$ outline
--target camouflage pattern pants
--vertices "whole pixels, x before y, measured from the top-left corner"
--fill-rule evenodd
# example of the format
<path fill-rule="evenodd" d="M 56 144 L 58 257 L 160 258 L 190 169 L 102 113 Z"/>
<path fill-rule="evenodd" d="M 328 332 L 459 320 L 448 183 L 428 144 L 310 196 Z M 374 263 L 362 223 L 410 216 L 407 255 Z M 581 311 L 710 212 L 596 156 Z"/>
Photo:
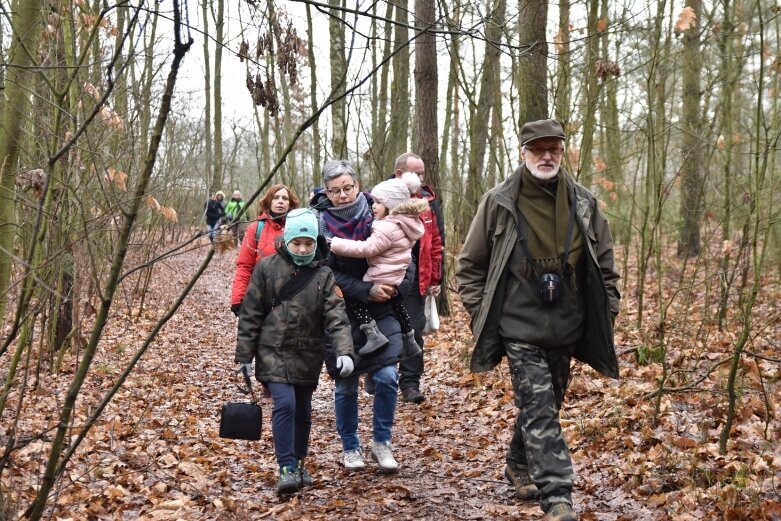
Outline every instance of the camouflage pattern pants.
<path fill-rule="evenodd" d="M 527 471 L 531 479 L 540 491 L 540 501 L 542 509 L 547 512 L 551 504 L 561 502 L 571 505 L 571 498 L 574 476 L 570 454 L 559 423 L 559 410 L 570 378 L 570 364 L 574 346 L 556 349 L 546 349 L 520 342 L 505 340 L 505 348 L 510 366 L 516 405 L 519 409 L 513 435 L 506 458 L 507 464 L 520 472 Z"/>

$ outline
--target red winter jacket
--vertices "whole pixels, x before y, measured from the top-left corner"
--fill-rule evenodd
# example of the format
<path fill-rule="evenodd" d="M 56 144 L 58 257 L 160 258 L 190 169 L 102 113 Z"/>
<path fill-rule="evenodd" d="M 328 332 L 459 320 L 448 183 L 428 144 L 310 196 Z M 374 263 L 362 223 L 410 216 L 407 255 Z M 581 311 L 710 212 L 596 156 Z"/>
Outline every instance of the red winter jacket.
<path fill-rule="evenodd" d="M 276 253 L 274 241 L 284 233 L 284 218 L 274 219 L 264 212 L 257 221 L 249 225 L 245 233 L 237 258 L 237 270 L 233 281 L 231 295 L 231 304 L 241 304 L 243 300 L 256 263 L 262 258 Z M 259 240 L 255 239 L 259 220 L 265 221 Z"/>
<path fill-rule="evenodd" d="M 433 190 L 429 186 L 424 186 L 420 193 L 415 196 L 426 200 L 429 204 L 427 208 L 420 216 L 425 228 L 424 234 L 419 240 L 419 246 L 417 264 L 420 294 L 423 295 L 430 286 L 440 285 L 442 276 L 443 243 L 435 212 L 431 210 L 431 205 L 435 198 Z"/>

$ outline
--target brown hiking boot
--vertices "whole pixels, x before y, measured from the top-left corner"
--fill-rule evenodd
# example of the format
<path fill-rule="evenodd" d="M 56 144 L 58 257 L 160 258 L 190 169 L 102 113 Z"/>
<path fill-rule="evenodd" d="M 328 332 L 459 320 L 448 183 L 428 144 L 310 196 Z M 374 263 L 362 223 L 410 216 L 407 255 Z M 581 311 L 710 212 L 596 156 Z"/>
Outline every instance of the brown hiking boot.
<path fill-rule="evenodd" d="M 415 387 L 409 387 L 401 390 L 402 395 L 402 399 L 404 402 L 408 402 L 416 404 L 419 404 L 425 401 L 425 396 L 421 393 L 419 389 Z"/>
<path fill-rule="evenodd" d="M 522 500 L 533 500 L 539 498 L 539 491 L 532 481 L 526 469 L 515 468 L 510 465 L 506 465 L 504 472 L 505 476 L 515 489 L 515 496 Z"/>
<path fill-rule="evenodd" d="M 577 518 L 572 510 L 571 506 L 566 503 L 555 503 L 550 506 L 548 511 L 546 512 L 545 521 L 577 521 Z"/>

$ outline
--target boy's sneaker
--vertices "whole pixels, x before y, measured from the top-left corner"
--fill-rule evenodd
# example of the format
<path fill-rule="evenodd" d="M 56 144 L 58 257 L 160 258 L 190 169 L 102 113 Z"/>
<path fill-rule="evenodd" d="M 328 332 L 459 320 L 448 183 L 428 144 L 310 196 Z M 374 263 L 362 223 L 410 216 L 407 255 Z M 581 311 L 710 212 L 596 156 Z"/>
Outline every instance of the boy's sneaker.
<path fill-rule="evenodd" d="M 507 479 L 514 487 L 516 497 L 522 500 L 533 500 L 539 498 L 539 491 L 531 479 L 526 468 L 520 468 L 508 464 L 505 467 L 504 474 Z"/>
<path fill-rule="evenodd" d="M 369 324 L 361 324 L 359 327 L 366 337 L 366 343 L 358 351 L 359 356 L 365 356 L 374 352 L 387 345 L 389 341 L 385 335 L 380 331 L 376 323 L 373 319 Z"/>
<path fill-rule="evenodd" d="M 408 332 L 402 334 L 403 344 L 403 357 L 405 358 L 418 355 L 422 353 L 422 349 L 418 344 L 415 338 L 413 329 Z"/>
<path fill-rule="evenodd" d="M 378 463 L 381 472 L 386 473 L 392 473 L 397 471 L 399 466 L 397 461 L 394 459 L 389 442 L 381 442 L 373 441 L 371 451 L 372 459 Z"/>
<path fill-rule="evenodd" d="M 299 490 L 300 484 L 300 476 L 296 469 L 292 466 L 284 466 L 280 468 L 279 476 L 276 489 L 278 494 L 283 495 L 294 494 Z"/>
<path fill-rule="evenodd" d="M 352 451 L 344 451 L 343 458 L 343 464 L 346 470 L 351 471 L 365 470 L 365 464 L 360 450 L 354 450 Z"/>
<path fill-rule="evenodd" d="M 566 503 L 560 502 L 552 504 L 547 512 L 546 511 L 545 521 L 577 521 L 577 518 L 572 510 L 571 506 Z"/>
<path fill-rule="evenodd" d="M 312 476 L 307 469 L 304 464 L 303 460 L 298 460 L 297 465 L 297 470 L 299 474 L 300 484 L 302 486 L 311 486 L 314 481 Z"/>

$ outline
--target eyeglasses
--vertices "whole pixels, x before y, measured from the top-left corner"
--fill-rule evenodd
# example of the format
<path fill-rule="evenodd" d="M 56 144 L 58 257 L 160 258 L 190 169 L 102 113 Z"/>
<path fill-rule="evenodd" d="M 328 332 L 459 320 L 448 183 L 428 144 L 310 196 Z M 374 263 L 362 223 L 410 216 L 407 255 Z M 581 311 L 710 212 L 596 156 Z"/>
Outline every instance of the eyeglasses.
<path fill-rule="evenodd" d="M 343 193 L 348 196 L 352 194 L 355 188 L 355 185 L 346 185 L 339 188 L 332 188 L 327 190 L 328 195 L 332 197 L 338 197 L 342 191 Z"/>
<path fill-rule="evenodd" d="M 551 147 L 547 148 L 530 146 L 524 146 L 524 149 L 528 151 L 537 156 L 543 157 L 548 152 L 553 158 L 558 157 L 562 155 L 564 150 L 562 147 Z"/>

